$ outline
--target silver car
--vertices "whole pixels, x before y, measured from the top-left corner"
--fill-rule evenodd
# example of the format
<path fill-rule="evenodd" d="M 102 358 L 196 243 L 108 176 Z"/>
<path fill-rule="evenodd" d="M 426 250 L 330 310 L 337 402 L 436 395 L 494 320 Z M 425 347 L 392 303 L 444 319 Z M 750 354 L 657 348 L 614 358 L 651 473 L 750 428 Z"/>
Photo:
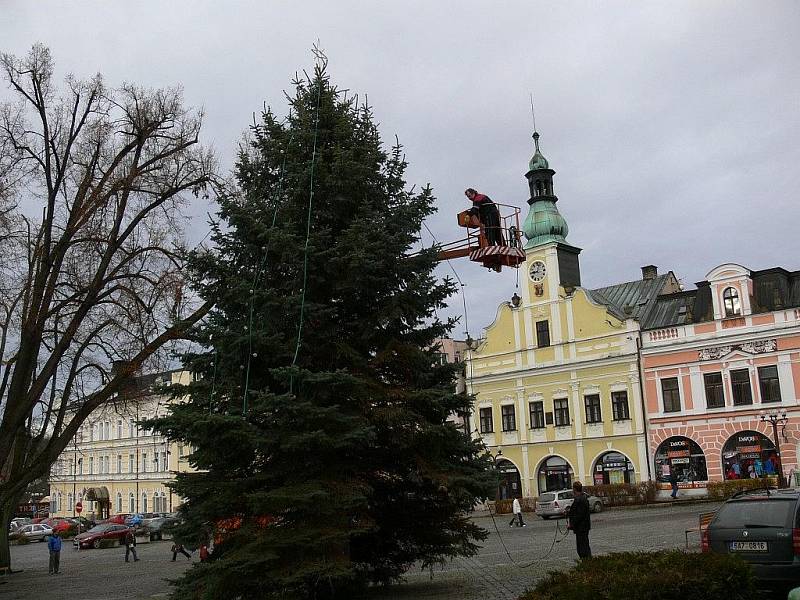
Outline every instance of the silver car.
<path fill-rule="evenodd" d="M 23 537 L 28 539 L 28 541 L 44 541 L 45 538 L 53 534 L 53 529 L 43 524 L 30 524 L 17 528 L 10 536 L 11 539 L 18 539 Z"/>
<path fill-rule="evenodd" d="M 573 490 L 560 490 L 541 494 L 537 500 L 536 505 L 536 514 L 544 519 L 564 516 L 567 508 L 572 505 L 574 499 Z M 602 502 L 600 498 L 589 495 L 588 499 L 590 510 L 595 513 L 602 511 Z"/>

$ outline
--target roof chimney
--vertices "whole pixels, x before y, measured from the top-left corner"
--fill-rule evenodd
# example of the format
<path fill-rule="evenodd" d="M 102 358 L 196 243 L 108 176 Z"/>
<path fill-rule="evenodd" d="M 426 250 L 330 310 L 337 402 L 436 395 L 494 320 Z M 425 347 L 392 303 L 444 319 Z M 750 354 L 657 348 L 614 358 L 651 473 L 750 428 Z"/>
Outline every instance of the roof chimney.
<path fill-rule="evenodd" d="M 655 279 L 658 274 L 658 270 L 657 266 L 653 265 L 649 265 L 641 267 L 642 275 L 642 280 L 650 280 Z"/>

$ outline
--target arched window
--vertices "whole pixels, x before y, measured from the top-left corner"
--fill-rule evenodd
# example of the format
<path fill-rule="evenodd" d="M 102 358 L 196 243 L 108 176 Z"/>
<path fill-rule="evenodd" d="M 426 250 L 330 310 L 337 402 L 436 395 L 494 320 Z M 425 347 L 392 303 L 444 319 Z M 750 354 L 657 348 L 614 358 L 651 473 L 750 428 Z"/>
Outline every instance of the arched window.
<path fill-rule="evenodd" d="M 761 433 L 754 431 L 742 431 L 731 436 L 723 446 L 722 455 L 723 471 L 725 480 L 756 478 L 764 476 L 775 476 L 779 471 L 779 459 L 773 442 Z"/>
<path fill-rule="evenodd" d="M 142 492 L 141 512 L 148 512 L 148 501 L 147 494 L 146 492 Z"/>
<path fill-rule="evenodd" d="M 521 479 L 520 474 L 516 466 L 511 461 L 501 458 L 496 461 L 495 466 L 500 476 L 496 498 L 499 499 L 522 498 L 522 494 Z"/>
<path fill-rule="evenodd" d="M 568 462 L 562 458 L 557 456 L 550 456 L 542 462 L 538 472 L 538 484 L 540 494 L 546 492 L 567 489 L 571 489 L 573 471 Z"/>
<path fill-rule="evenodd" d="M 656 451 L 655 458 L 655 472 L 657 481 L 665 483 L 669 482 L 670 474 L 674 471 L 679 481 L 689 482 L 698 481 L 704 481 L 708 479 L 705 455 L 699 445 L 689 438 L 678 436 L 669 438 L 660 444 Z"/>
<path fill-rule="evenodd" d="M 117 492 L 116 505 L 116 512 L 118 513 L 122 513 L 123 511 L 123 498 L 121 492 Z"/>
<path fill-rule="evenodd" d="M 725 316 L 728 317 L 737 316 L 741 315 L 741 309 L 738 291 L 732 287 L 728 287 L 723 292 L 723 299 Z"/>
<path fill-rule="evenodd" d="M 129 508 L 128 512 L 130 513 L 134 513 L 135 511 L 135 497 L 132 491 L 129 495 Z"/>
<path fill-rule="evenodd" d="M 595 463 L 593 474 L 593 480 L 595 485 L 609 484 L 635 483 L 635 472 L 631 461 L 624 455 L 618 452 L 613 451 L 605 453 L 598 457 Z"/>
<path fill-rule="evenodd" d="M 67 498 L 68 505 L 67 507 L 67 511 L 73 511 L 74 506 L 73 501 L 74 499 L 72 493 L 68 493 Z"/>

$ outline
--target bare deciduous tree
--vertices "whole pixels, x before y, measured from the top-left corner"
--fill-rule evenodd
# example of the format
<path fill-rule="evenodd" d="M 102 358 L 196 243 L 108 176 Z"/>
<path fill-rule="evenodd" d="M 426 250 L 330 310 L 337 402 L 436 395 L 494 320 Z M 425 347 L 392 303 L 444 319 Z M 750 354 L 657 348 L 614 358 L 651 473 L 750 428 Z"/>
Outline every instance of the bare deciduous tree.
<path fill-rule="evenodd" d="M 6 525 L 28 483 L 45 474 L 90 413 L 104 403 L 113 402 L 125 380 L 163 355 L 167 342 L 178 339 L 211 308 L 207 305 L 184 307 L 182 270 L 182 207 L 190 196 L 204 193 L 212 179 L 216 161 L 197 141 L 203 114 L 184 108 L 180 89 L 148 90 L 128 83 L 111 91 L 99 75 L 85 81 L 69 76 L 62 92 L 53 81 L 53 64 L 48 48 L 36 45 L 24 59 L 2 54 L 0 67 L 16 100 L 0 105 L 0 425 L 0 566 L 11 566 Z"/>

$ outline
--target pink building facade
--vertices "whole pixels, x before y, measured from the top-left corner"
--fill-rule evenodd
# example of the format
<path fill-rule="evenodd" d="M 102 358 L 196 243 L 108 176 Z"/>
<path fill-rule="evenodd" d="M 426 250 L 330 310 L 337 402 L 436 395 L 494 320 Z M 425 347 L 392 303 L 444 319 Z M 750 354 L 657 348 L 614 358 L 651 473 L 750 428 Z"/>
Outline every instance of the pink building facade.
<path fill-rule="evenodd" d="M 776 475 L 782 466 L 784 475 L 795 483 L 800 445 L 800 271 L 790 272 L 780 268 L 752 271 L 735 264 L 724 264 L 712 270 L 696 289 L 662 296 L 643 321 L 641 363 L 644 396 L 648 421 L 648 436 L 651 476 L 667 489 L 670 472 L 677 476 L 681 489 L 703 489 L 707 482 Z M 786 414 L 786 421 L 778 426 L 778 448 L 771 423 L 761 420 L 762 413 Z"/>

